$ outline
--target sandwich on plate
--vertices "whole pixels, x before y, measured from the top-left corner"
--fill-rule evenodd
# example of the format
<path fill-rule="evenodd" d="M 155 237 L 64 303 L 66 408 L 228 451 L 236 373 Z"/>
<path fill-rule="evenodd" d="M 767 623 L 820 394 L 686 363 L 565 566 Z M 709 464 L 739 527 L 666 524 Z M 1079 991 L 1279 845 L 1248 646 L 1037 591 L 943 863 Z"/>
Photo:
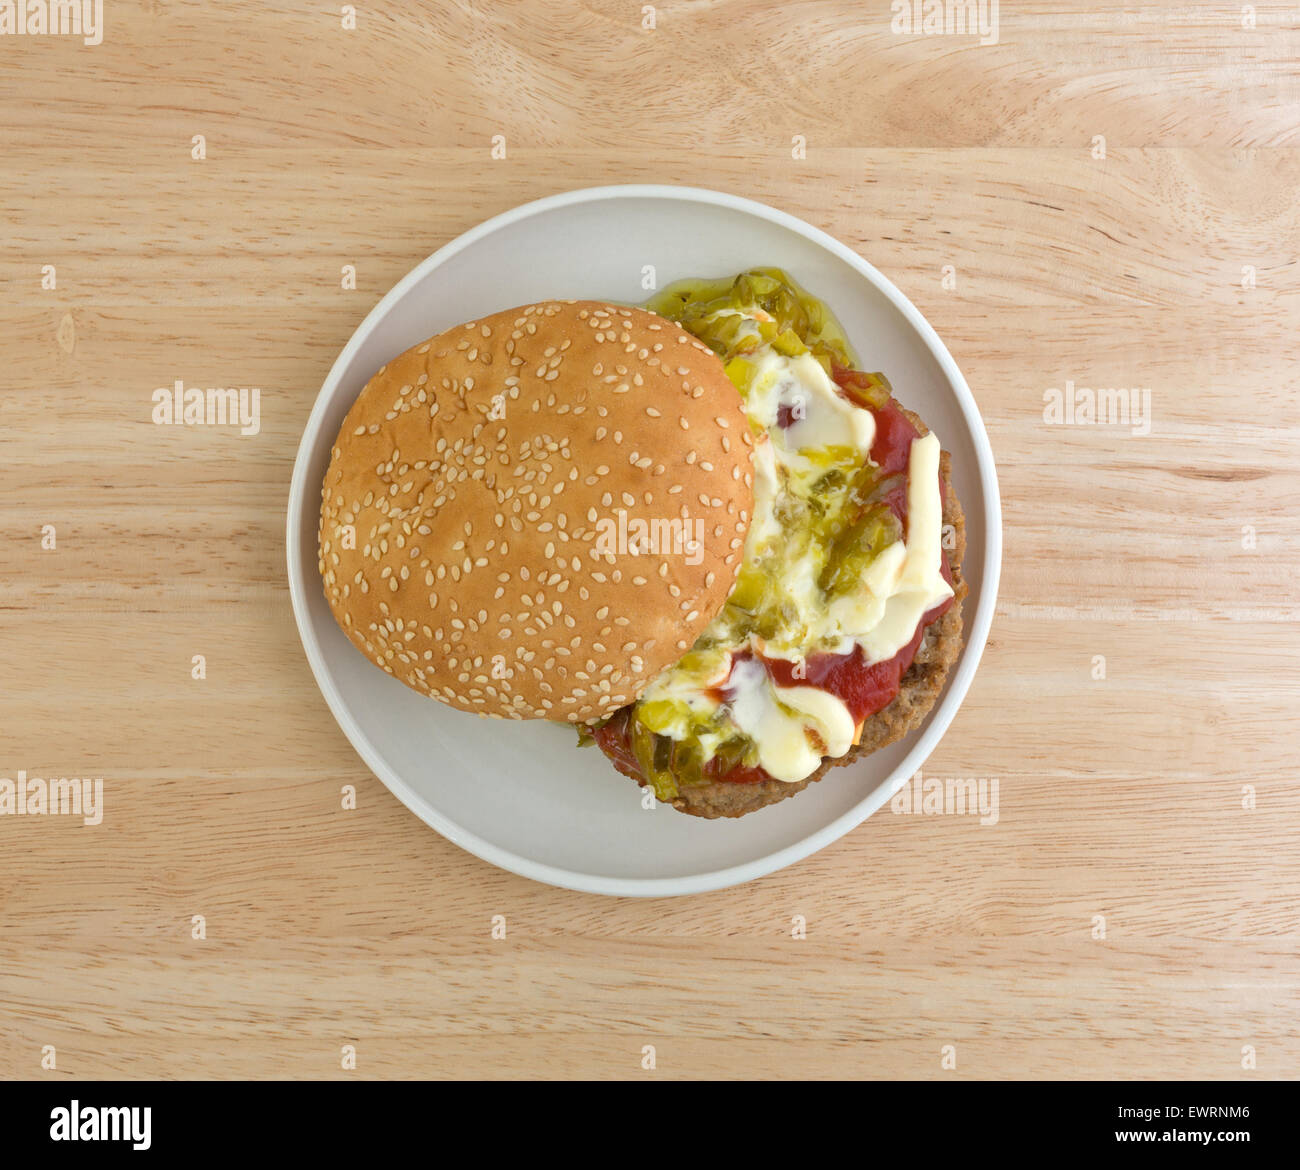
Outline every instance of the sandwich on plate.
<path fill-rule="evenodd" d="M 960 650 L 964 528 L 945 452 L 921 419 L 895 401 L 883 374 L 864 371 L 830 310 L 777 269 L 754 269 L 724 281 L 681 281 L 639 308 L 596 301 L 537 302 L 459 325 L 396 356 L 367 383 L 340 428 L 322 490 L 319 564 L 327 599 L 342 630 L 372 662 L 410 687 L 451 706 L 485 717 L 552 720 L 572 725 L 620 771 L 680 811 L 706 817 L 741 816 L 792 795 L 827 773 L 902 737 L 930 711 Z"/>

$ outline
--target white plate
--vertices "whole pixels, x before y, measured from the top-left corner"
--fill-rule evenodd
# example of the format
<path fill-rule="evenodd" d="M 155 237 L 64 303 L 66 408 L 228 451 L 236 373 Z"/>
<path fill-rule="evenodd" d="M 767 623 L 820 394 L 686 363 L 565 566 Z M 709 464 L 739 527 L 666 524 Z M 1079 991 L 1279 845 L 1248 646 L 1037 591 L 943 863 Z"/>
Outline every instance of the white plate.
<path fill-rule="evenodd" d="M 763 875 L 809 855 L 861 823 L 922 765 L 951 721 L 972 679 L 991 624 L 1000 565 L 1001 520 L 992 453 L 974 399 L 950 355 L 924 318 L 889 281 L 844 245 L 790 215 L 735 196 L 685 187 L 628 185 L 574 191 L 523 205 L 468 231 L 416 267 L 370 313 L 338 357 L 311 412 L 294 467 L 287 522 L 288 577 L 298 628 L 318 684 L 341 728 L 369 767 L 408 808 L 449 839 L 493 865 L 554 885 L 612 895 L 665 896 L 717 889 Z M 769 264 L 785 269 L 838 315 L 866 368 L 885 372 L 901 402 L 921 414 L 953 456 L 953 478 L 967 521 L 965 647 L 942 697 L 923 726 L 899 743 L 829 775 L 794 798 L 736 820 L 700 820 L 664 807 L 642 809 L 640 788 L 615 772 L 597 748 L 578 749 L 572 730 L 541 723 L 505 723 L 455 711 L 408 689 L 367 662 L 335 626 L 316 571 L 320 487 L 334 437 L 347 410 L 374 371 L 404 349 L 462 321 L 536 300 L 562 298 L 639 302 L 647 296 L 642 274 L 652 265 L 660 286 L 687 276 L 722 276 Z"/>

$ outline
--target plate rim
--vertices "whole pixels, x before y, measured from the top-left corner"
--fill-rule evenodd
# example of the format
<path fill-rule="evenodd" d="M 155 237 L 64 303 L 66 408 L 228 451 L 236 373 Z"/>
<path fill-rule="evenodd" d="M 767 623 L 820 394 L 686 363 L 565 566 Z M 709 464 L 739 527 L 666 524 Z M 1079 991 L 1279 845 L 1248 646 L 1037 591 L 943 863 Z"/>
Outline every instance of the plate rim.
<path fill-rule="evenodd" d="M 762 877 L 808 857 L 842 837 L 874 814 L 900 787 L 884 781 L 844 813 L 798 841 L 755 860 L 697 874 L 658 878 L 613 877 L 566 869 L 530 859 L 483 838 L 452 821 L 412 789 L 387 765 L 379 751 L 354 719 L 326 669 L 318 641 L 307 617 L 306 585 L 318 572 L 314 560 L 307 575 L 299 551 L 307 488 L 308 454 L 318 435 L 329 397 L 358 349 L 385 315 L 420 281 L 458 253 L 494 231 L 547 211 L 576 204 L 623 198 L 649 198 L 704 203 L 764 219 L 797 233 L 849 265 L 895 305 L 935 358 L 955 394 L 972 440 L 987 517 L 981 597 L 969 627 L 958 669 L 950 677 L 933 718 L 895 770 L 905 783 L 932 753 L 959 710 L 981 660 L 996 607 L 1002 556 L 1002 515 L 993 450 L 972 392 L 951 354 L 929 322 L 889 279 L 840 240 L 794 215 L 752 199 L 705 188 L 667 184 L 621 184 L 579 188 L 528 201 L 469 228 L 417 264 L 390 289 L 362 320 L 334 361 L 315 398 L 296 451 L 286 511 L 286 563 L 295 624 L 315 680 L 337 724 L 367 767 L 412 813 L 451 842 L 484 861 L 519 876 L 578 892 L 627 897 L 663 897 L 712 892 Z"/>

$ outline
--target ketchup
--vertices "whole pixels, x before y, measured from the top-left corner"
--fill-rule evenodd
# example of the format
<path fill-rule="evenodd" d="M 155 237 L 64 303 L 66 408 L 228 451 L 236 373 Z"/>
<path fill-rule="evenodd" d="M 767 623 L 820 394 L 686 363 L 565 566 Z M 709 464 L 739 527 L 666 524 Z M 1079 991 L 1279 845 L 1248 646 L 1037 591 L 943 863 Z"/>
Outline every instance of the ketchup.
<path fill-rule="evenodd" d="M 620 772 L 639 781 L 644 779 L 638 762 L 631 748 L 630 717 L 634 705 L 628 705 L 620 709 L 605 723 L 592 733 L 596 744 Z"/>
<path fill-rule="evenodd" d="M 747 650 L 734 655 L 731 664 L 758 657 L 772 681 L 779 686 L 814 686 L 833 694 L 843 702 L 857 725 L 887 707 L 899 693 L 902 677 L 911 666 L 928 626 L 948 611 L 953 599 L 949 598 L 924 614 L 911 641 L 888 660 L 868 664 L 860 646 L 845 654 L 817 654 L 805 660 L 801 678 L 794 675 L 795 664 L 782 659 L 769 659 Z M 873 413 L 877 429 L 870 454 L 880 476 L 904 475 L 901 484 L 886 494 L 883 501 L 901 522 L 905 540 L 908 508 L 906 476 L 912 442 L 920 433 L 891 397 L 881 407 L 869 406 L 859 393 L 876 385 L 870 375 L 834 366 L 832 376 L 846 398 Z M 631 747 L 630 716 L 632 705 L 621 709 L 593 735 L 597 743 L 618 770 L 635 779 L 644 779 Z M 740 765 L 722 773 L 722 761 L 716 757 L 704 765 L 705 776 L 730 783 L 753 783 L 772 778 L 764 769 Z M 941 571 L 946 582 L 953 583 L 946 552 L 942 554 Z M 725 702 L 730 696 L 725 685 L 715 690 L 714 697 Z M 945 490 L 940 476 L 941 501 Z"/>

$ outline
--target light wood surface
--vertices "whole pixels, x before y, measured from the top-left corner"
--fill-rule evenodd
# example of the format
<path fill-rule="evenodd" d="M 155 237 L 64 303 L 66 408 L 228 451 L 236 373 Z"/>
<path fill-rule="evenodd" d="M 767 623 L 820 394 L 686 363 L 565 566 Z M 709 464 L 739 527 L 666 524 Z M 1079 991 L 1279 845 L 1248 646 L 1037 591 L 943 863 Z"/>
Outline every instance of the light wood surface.
<path fill-rule="evenodd" d="M 10 1077 L 1294 1077 L 1300 1069 L 1299 603 L 1300 407 L 1294 386 L 1300 319 L 1300 38 L 1293 5 L 1260 4 L 1251 30 L 1235 5 L 1002 4 L 998 42 L 891 34 L 887 3 L 668 2 L 649 31 L 636 2 L 359 3 L 354 31 L 331 4 L 107 2 L 103 45 L 66 38 L 0 38 L 0 354 L 0 774 L 104 775 L 106 820 L 95 828 L 68 817 L 0 817 L 0 1074 Z M 473 223 L 528 199 L 582 185 L 649 180 L 709 186 L 766 200 L 836 234 L 894 279 L 943 336 L 974 388 L 999 460 L 1006 544 L 999 613 L 979 676 L 927 773 L 1000 779 L 1000 819 L 880 814 L 816 857 L 740 889 L 670 901 L 615 901 L 533 885 L 465 855 L 410 815 L 358 761 L 319 696 L 293 628 L 283 566 L 283 512 L 296 441 L 331 361 L 374 302 L 417 261 Z M 151 425 L 151 393 L 174 381 L 263 388 L 261 434 Z M 1044 423 L 1043 392 L 1065 383 L 1151 388 L 1153 432 Z M 340 809 L 342 785 L 357 785 L 359 808 Z"/>

